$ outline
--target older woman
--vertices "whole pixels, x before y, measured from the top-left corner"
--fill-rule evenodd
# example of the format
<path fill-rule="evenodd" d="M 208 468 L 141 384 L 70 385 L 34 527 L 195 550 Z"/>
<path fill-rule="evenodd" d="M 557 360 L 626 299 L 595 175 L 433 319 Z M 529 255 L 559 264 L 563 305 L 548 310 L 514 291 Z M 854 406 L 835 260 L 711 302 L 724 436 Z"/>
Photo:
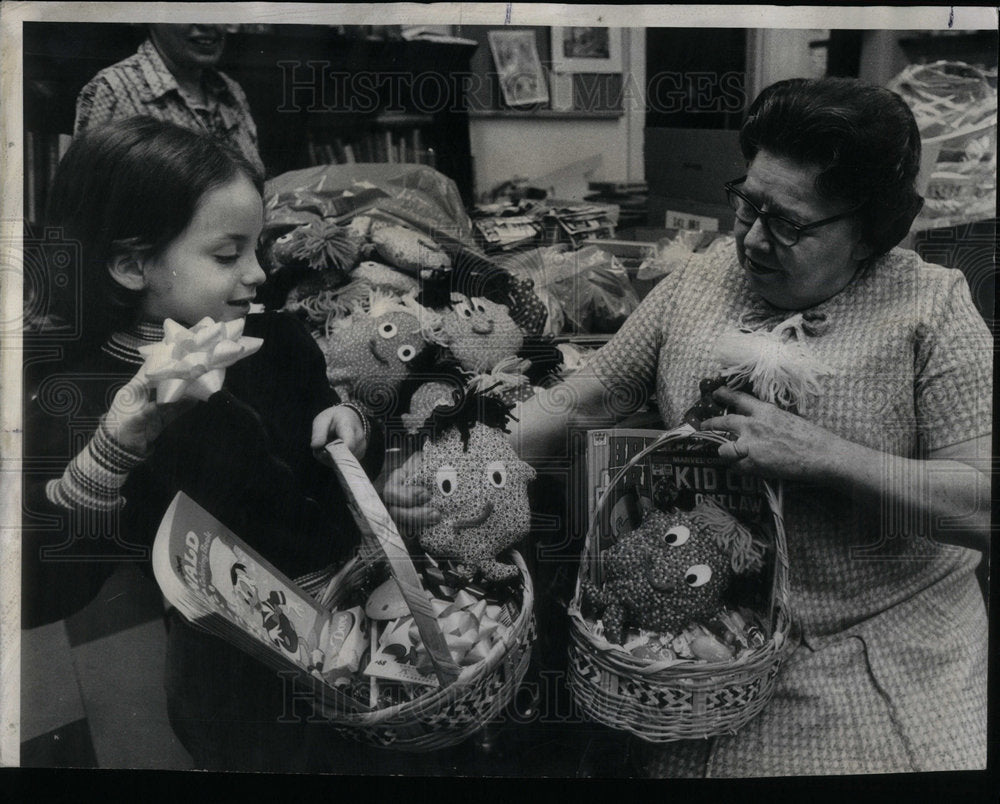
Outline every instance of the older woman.
<path fill-rule="evenodd" d="M 794 413 L 724 386 L 714 395 L 728 411 L 701 426 L 730 433 L 735 439 L 719 449 L 737 470 L 784 480 L 792 613 L 803 639 L 781 671 L 773 698 L 764 712 L 733 736 L 656 746 L 636 744 L 638 767 L 647 774 L 733 776 L 885 772 L 986 767 L 986 623 L 984 601 L 974 572 L 989 544 L 992 342 L 961 272 L 925 263 L 911 251 L 896 249 L 921 205 L 913 187 L 920 163 L 920 139 L 912 114 L 895 93 L 850 79 L 788 80 L 766 88 L 751 106 L 740 136 L 748 173 L 725 187 L 736 215 L 735 252 L 698 256 L 663 280 L 584 371 L 523 405 L 514 441 L 524 458 L 541 460 L 563 452 L 571 426 L 600 426 L 625 414 L 620 401 L 653 394 L 665 424 L 674 427 L 697 398 L 699 379 L 719 374 L 718 339 L 728 331 L 773 329 L 797 314 L 804 347 L 824 369 L 817 396 Z M 426 514 L 391 485 L 387 493 L 404 522 L 420 522 Z"/>

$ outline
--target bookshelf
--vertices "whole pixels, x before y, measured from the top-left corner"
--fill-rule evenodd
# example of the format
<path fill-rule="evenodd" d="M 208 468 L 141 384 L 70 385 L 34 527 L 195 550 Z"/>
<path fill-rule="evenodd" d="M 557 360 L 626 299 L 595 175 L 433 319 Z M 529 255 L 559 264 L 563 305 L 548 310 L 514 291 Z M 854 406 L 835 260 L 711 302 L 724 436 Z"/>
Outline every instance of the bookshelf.
<path fill-rule="evenodd" d="M 316 164 L 358 162 L 414 162 L 433 166 L 455 181 L 465 204 L 473 201 L 472 165 L 465 94 L 470 60 L 477 47 L 472 43 L 372 38 L 360 26 L 274 25 L 261 30 L 242 31 L 229 36 L 220 68 L 238 82 L 245 92 L 258 129 L 260 151 L 270 176 Z M 77 93 L 98 71 L 134 53 L 145 36 L 145 27 L 137 24 L 27 22 L 23 24 L 25 181 L 25 218 L 31 226 L 41 221 L 54 168 L 71 139 Z"/>

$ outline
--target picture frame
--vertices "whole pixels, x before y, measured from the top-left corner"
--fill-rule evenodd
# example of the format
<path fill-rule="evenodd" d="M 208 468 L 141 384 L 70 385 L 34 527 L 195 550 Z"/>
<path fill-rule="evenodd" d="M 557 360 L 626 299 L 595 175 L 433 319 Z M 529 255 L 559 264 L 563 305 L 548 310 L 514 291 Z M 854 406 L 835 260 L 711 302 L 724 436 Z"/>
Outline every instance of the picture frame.
<path fill-rule="evenodd" d="M 499 79 L 504 102 L 509 106 L 522 106 L 549 103 L 548 81 L 541 64 L 534 30 L 491 30 L 487 35 Z"/>
<path fill-rule="evenodd" d="M 576 26 L 572 27 L 551 27 L 552 70 L 558 73 L 620 73 L 622 69 L 622 34 L 620 28 L 605 28 L 593 26 Z"/>

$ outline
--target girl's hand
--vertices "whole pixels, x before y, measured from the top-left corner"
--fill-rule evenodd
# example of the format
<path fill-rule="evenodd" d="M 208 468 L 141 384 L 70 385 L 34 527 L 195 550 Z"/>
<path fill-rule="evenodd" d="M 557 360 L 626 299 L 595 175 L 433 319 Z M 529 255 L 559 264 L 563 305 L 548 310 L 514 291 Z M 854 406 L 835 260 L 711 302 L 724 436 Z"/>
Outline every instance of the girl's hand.
<path fill-rule="evenodd" d="M 734 470 L 774 478 L 809 481 L 824 480 L 837 461 L 843 459 L 853 445 L 796 415 L 744 393 L 723 386 L 713 392 L 713 397 L 727 409 L 728 413 L 703 420 L 699 429 L 727 432 L 736 436 L 736 440 L 719 446 L 719 456 L 731 459 Z"/>
<path fill-rule="evenodd" d="M 105 425 L 109 434 L 121 447 L 137 455 L 147 455 L 152 444 L 166 426 L 184 412 L 197 404 L 197 400 L 184 399 L 170 404 L 157 404 L 152 398 L 150 382 L 145 372 L 145 368 L 141 367 L 135 376 L 116 393 L 105 420 Z"/>
<path fill-rule="evenodd" d="M 356 458 L 362 459 L 368 447 L 364 422 L 360 414 L 354 407 L 341 404 L 323 410 L 314 418 L 310 445 L 316 456 L 320 461 L 329 465 L 331 460 L 324 450 L 325 445 L 337 438 L 341 439 Z"/>
<path fill-rule="evenodd" d="M 440 521 L 440 511 L 427 505 L 431 500 L 431 491 L 423 486 L 406 484 L 407 479 L 411 476 L 421 458 L 421 453 L 414 453 L 402 466 L 392 471 L 387 478 L 382 494 L 387 509 L 398 529 L 405 535 L 413 535 L 426 528 Z"/>

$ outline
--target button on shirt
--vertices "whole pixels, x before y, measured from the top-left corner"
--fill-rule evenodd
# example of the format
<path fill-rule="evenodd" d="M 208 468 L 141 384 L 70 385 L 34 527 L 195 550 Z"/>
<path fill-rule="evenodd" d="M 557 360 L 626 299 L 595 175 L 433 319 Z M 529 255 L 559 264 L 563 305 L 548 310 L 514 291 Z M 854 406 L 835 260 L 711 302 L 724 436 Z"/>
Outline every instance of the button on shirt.
<path fill-rule="evenodd" d="M 150 116 L 196 130 L 209 131 L 237 148 L 263 172 L 263 165 L 259 155 L 257 133 L 244 92 L 238 84 L 219 70 L 206 70 L 204 83 L 208 104 L 202 104 L 183 92 L 150 40 L 145 40 L 135 54 L 99 72 L 81 91 L 77 99 L 74 134 L 94 126 L 139 115 Z"/>

